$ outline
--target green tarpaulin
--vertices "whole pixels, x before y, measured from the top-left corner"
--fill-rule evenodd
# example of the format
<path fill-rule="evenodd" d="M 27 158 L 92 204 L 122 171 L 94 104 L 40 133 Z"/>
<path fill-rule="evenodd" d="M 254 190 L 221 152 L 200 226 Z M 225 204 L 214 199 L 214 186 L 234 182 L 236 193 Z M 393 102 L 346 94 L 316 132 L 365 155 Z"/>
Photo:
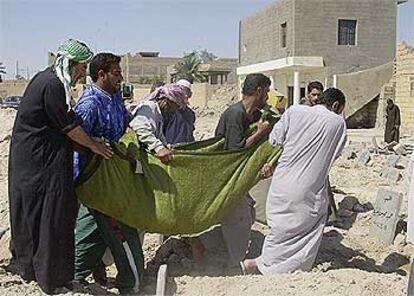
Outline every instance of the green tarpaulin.
<path fill-rule="evenodd" d="M 281 148 L 274 148 L 265 140 L 251 147 L 238 150 L 224 151 L 223 147 L 224 139 L 215 138 L 190 144 L 173 146 L 173 159 L 168 165 L 164 165 L 152 154 L 139 147 L 135 135 L 127 134 L 119 144 L 112 145 L 115 153 L 111 159 L 105 160 L 100 157 L 96 156 L 90 161 L 78 180 L 76 191 L 78 197 L 83 204 L 115 218 L 130 226 L 151 232 L 167 234 L 190 234 L 200 232 L 218 223 L 223 215 L 234 207 L 260 179 L 260 168 L 266 163 L 275 163 L 281 152 Z M 143 173 L 137 173 L 136 160 L 141 164 Z"/>

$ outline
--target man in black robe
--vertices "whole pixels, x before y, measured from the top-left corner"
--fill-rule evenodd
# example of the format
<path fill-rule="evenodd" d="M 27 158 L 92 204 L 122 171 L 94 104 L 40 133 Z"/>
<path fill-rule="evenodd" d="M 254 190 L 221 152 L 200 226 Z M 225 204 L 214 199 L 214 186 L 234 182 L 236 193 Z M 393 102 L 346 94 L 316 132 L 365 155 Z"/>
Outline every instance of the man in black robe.
<path fill-rule="evenodd" d="M 400 112 L 399 107 L 390 99 L 387 100 L 386 117 L 386 124 L 385 131 L 384 140 L 386 143 L 390 143 L 394 141 L 399 143 L 399 138 L 400 134 L 399 130 L 401 125 Z"/>
<path fill-rule="evenodd" d="M 25 281 L 36 280 L 43 292 L 52 293 L 72 280 L 74 275 L 74 229 L 78 206 L 74 191 L 73 179 L 72 140 L 107 158 L 113 153 L 102 144 L 96 142 L 86 134 L 80 126 L 81 120 L 76 117 L 70 107 L 71 95 L 71 87 L 76 81 L 85 76 L 87 62 L 92 58 L 92 53 L 84 43 L 70 39 L 59 48 L 55 65 L 39 73 L 31 80 L 23 96 L 14 125 L 11 141 L 9 163 L 9 193 L 11 236 L 11 247 L 18 272 Z"/>

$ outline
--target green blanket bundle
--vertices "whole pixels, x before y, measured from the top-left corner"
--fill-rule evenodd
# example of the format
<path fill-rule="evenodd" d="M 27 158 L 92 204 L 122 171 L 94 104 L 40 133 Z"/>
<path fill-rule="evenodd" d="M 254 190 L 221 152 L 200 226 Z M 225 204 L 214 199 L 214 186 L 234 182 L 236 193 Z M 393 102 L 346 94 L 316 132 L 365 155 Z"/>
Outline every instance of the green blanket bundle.
<path fill-rule="evenodd" d="M 113 144 L 114 155 L 109 161 L 95 155 L 82 172 L 77 183 L 76 192 L 78 197 L 84 205 L 97 210 L 130 226 L 150 232 L 169 234 L 191 234 L 200 232 L 220 222 L 220 219 L 236 205 L 260 179 L 260 169 L 266 163 L 276 163 L 281 151 L 280 147 L 273 147 L 265 140 L 249 148 L 227 151 L 223 150 L 224 138 L 215 138 L 188 144 L 173 145 L 173 159 L 167 165 L 163 164 L 152 154 L 139 147 L 135 134 L 126 134 L 119 144 Z"/>

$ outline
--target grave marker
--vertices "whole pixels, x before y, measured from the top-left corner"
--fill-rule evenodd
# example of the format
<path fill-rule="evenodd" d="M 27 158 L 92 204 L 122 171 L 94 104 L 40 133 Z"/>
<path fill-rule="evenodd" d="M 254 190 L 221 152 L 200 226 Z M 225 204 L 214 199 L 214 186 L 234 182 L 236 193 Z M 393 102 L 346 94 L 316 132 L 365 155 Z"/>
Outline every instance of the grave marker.
<path fill-rule="evenodd" d="M 367 150 L 365 150 L 358 154 L 358 164 L 362 166 L 366 166 L 371 159 L 371 155 L 369 151 Z"/>
<path fill-rule="evenodd" d="M 400 179 L 401 175 L 399 170 L 395 168 L 385 166 L 381 171 L 380 174 L 381 177 L 391 182 L 395 183 Z"/>
<path fill-rule="evenodd" d="M 398 163 L 400 159 L 400 156 L 398 155 L 392 155 L 388 156 L 385 162 L 385 165 L 388 167 L 396 168 Z"/>
<path fill-rule="evenodd" d="M 373 220 L 370 231 L 372 235 L 376 236 L 381 241 L 388 245 L 392 244 L 394 239 L 395 235 L 396 228 L 399 216 L 399 212 L 401 204 L 401 197 L 399 193 L 394 191 L 383 189 L 385 188 L 379 188 L 374 208 L 373 215 Z"/>

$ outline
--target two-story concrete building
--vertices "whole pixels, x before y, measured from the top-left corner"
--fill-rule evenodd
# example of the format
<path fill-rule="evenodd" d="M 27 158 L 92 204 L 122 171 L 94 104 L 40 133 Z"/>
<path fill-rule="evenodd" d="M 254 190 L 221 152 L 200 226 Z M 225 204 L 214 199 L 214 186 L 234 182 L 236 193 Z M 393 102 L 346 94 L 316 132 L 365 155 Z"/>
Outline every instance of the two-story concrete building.
<path fill-rule="evenodd" d="M 167 80 L 167 68 L 181 60 L 181 58 L 177 57 L 160 57 L 158 52 L 138 52 L 140 53 L 132 54 L 128 53 L 121 56 L 121 66 L 123 70 L 124 76 L 125 81 L 129 83 L 136 83 L 143 84 L 150 83 L 149 81 L 155 77 L 162 80 Z"/>
<path fill-rule="evenodd" d="M 378 94 L 381 86 L 392 77 L 392 65 L 396 52 L 396 20 L 398 3 L 406 1 L 385 0 L 279 0 L 260 11 L 242 20 L 239 25 L 239 65 L 237 72 L 241 83 L 246 74 L 257 72 L 262 72 L 272 77 L 275 87 L 289 98 L 291 104 L 297 102 L 305 93 L 305 87 L 311 80 L 320 80 L 326 87 L 335 86 L 351 90 L 353 83 L 371 83 L 369 87 L 361 86 L 358 93 L 364 98 L 349 98 L 351 103 L 348 109 L 348 115 L 352 115 Z M 358 73 L 353 80 L 353 73 Z M 344 81 L 341 86 L 342 75 Z"/>

